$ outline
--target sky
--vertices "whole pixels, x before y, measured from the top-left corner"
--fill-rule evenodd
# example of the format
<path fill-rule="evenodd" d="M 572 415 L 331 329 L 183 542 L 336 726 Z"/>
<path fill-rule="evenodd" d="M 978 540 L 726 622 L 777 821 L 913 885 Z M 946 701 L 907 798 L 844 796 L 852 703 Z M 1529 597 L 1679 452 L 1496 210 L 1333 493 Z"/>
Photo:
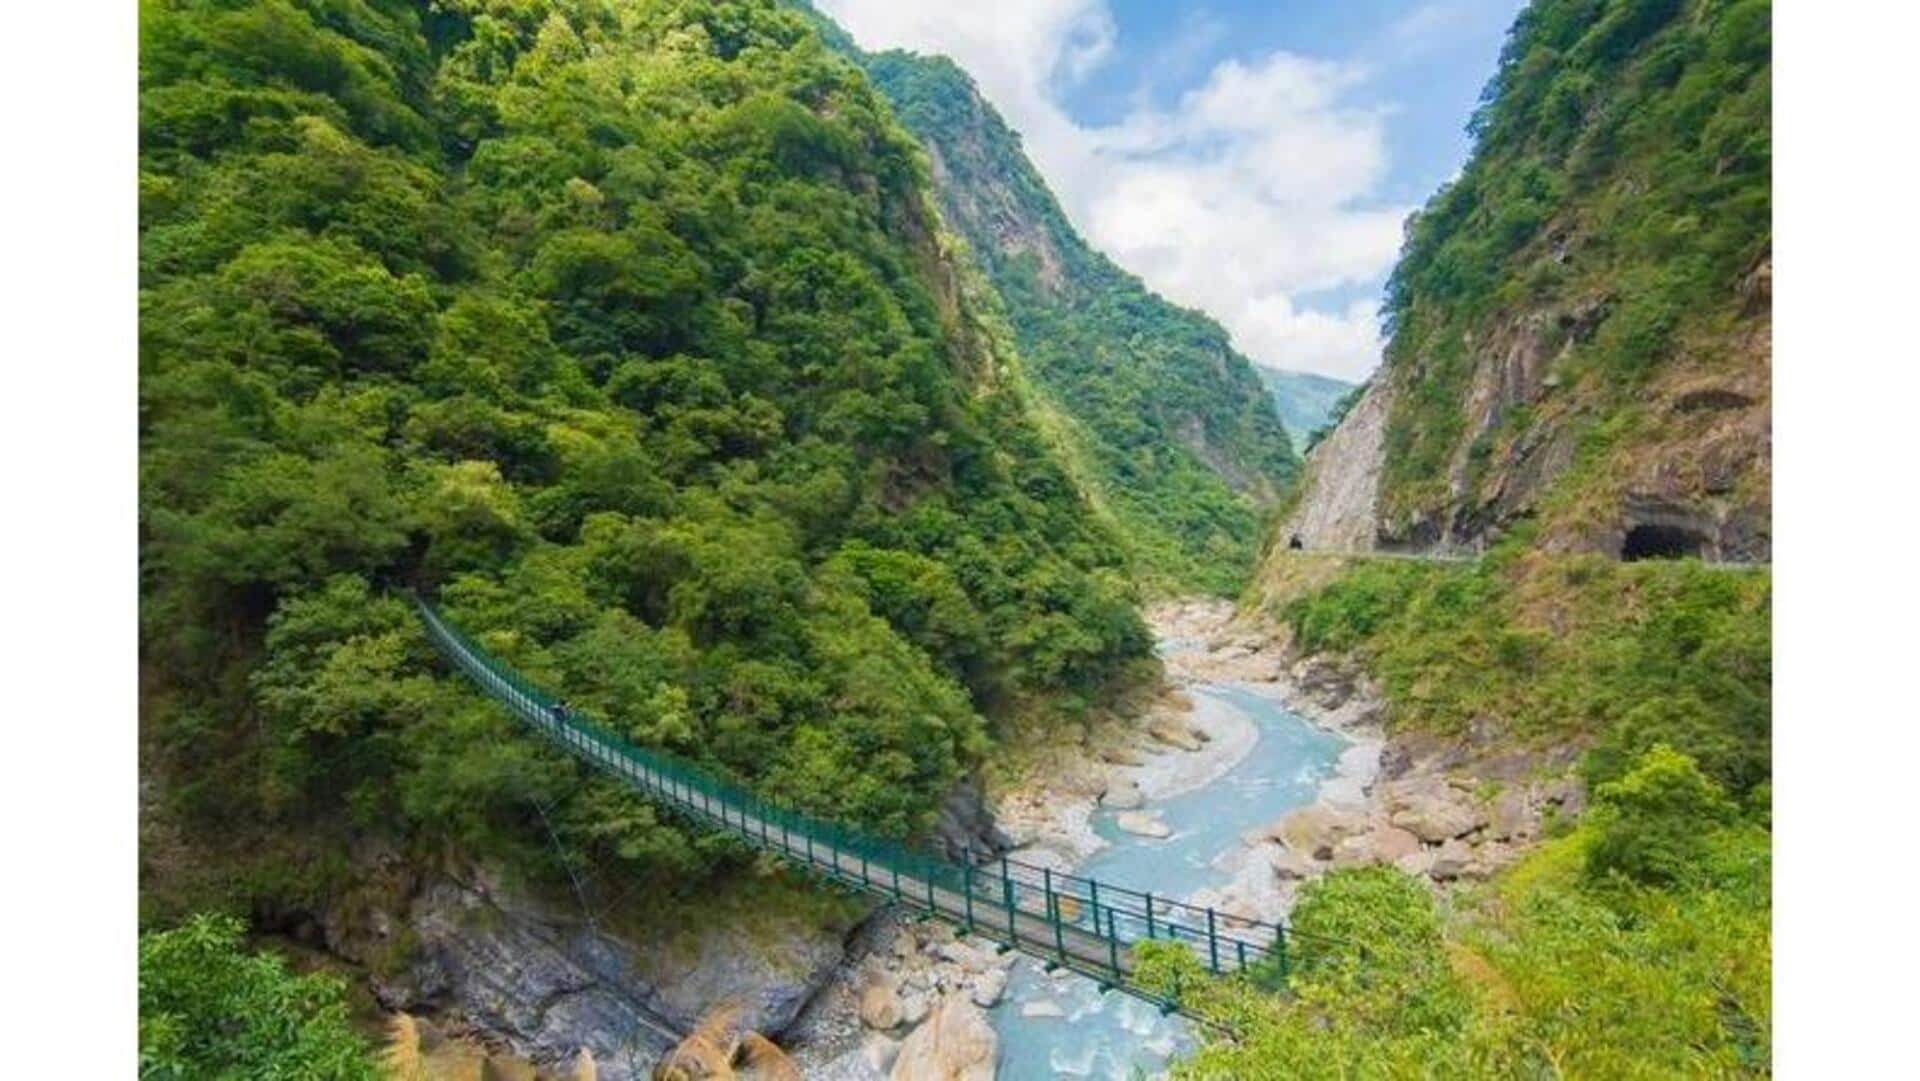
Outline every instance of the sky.
<path fill-rule="evenodd" d="M 1464 129 L 1522 0 L 815 0 L 869 51 L 897 48 L 952 56 L 1016 130 L 1075 225 L 1089 241 L 1168 298 L 1211 314 L 1229 329 L 1238 348 L 1259 364 L 1359 381 L 1380 362 L 1379 298 L 1398 251 L 1405 217 L 1461 168 L 1469 146 Z"/>

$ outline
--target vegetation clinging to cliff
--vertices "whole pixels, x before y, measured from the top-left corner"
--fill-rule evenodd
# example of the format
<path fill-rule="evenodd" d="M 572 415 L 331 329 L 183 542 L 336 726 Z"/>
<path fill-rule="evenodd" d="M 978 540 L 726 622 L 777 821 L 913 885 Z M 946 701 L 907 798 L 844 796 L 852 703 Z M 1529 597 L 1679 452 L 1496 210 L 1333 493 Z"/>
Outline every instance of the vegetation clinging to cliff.
<path fill-rule="evenodd" d="M 1002 119 L 978 94 L 967 74 L 945 58 L 888 52 L 860 57 L 907 125 L 937 154 L 947 173 L 941 193 L 949 222 L 964 233 L 1007 306 L 1019 351 L 1041 392 L 1071 421 L 1066 433 L 1088 466 L 1082 478 L 1115 516 L 1147 577 L 1164 587 L 1230 593 L 1240 588 L 1256 560 L 1262 522 L 1261 509 L 1298 471 L 1293 447 L 1252 364 L 1233 349 L 1225 330 L 1206 315 L 1171 304 L 1082 240 Z"/>
<path fill-rule="evenodd" d="M 1017 711 L 1081 709 L 1148 654 L 1119 545 L 1089 514 L 1019 398 L 972 348 L 933 242 L 922 164 L 860 71 L 823 47 L 804 20 L 764 0 L 358 2 L 154 0 L 143 9 L 141 71 L 141 447 L 142 643 L 149 743 L 188 818 L 250 822 L 340 821 L 537 867 L 562 858 L 689 889 L 720 855 L 639 799 L 528 740 L 437 665 L 397 589 L 427 590 L 493 650 L 643 743 L 672 750 L 808 809 L 896 836 L 924 827 L 944 791 Z M 533 808 L 549 807 L 561 854 L 554 856 Z"/>
<path fill-rule="evenodd" d="M 1741 317 L 1737 283 L 1767 251 L 1771 236 L 1771 57 L 1769 0 L 1537 0 L 1520 13 L 1471 126 L 1475 149 L 1467 168 L 1416 216 L 1387 290 L 1388 367 L 1408 368 L 1388 429 L 1382 507 L 1394 521 L 1434 511 L 1446 495 L 1447 470 L 1466 435 L 1464 409 L 1472 342 L 1494 317 L 1569 301 L 1595 304 L 1598 324 L 1579 328 L 1553 373 L 1565 397 L 1582 399 L 1591 424 L 1621 412 L 1637 387 L 1676 356 L 1679 342 L 1697 340 L 1692 363 L 1715 360 L 1715 339 Z M 1512 443 L 1532 421 L 1522 416 L 1497 436 Z"/>
<path fill-rule="evenodd" d="M 1523 551 L 1524 539 L 1515 539 L 1493 559 L 1470 566 L 1375 561 L 1348 569 L 1333 583 L 1288 601 L 1282 612 L 1302 650 L 1348 652 L 1363 662 L 1382 684 L 1392 729 L 1459 735 L 1478 725 L 1484 738 L 1511 743 L 1573 740 L 1590 747 L 1589 780 L 1595 784 L 1616 779 L 1638 755 L 1659 744 L 1670 744 L 1694 756 L 1718 783 L 1743 796 L 1765 784 L 1770 772 L 1771 580 L 1765 572 L 1722 571 L 1689 560 L 1619 564 L 1599 556 L 1553 557 Z"/>

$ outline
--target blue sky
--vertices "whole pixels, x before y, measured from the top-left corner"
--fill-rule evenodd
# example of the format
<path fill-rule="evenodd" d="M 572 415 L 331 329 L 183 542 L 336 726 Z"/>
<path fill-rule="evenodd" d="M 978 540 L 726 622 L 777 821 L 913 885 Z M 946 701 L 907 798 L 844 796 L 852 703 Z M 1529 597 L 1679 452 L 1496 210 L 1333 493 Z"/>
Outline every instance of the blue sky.
<path fill-rule="evenodd" d="M 1092 242 L 1170 298 L 1209 312 L 1227 326 L 1239 347 L 1258 363 L 1358 379 L 1379 363 L 1378 296 L 1398 248 L 1404 217 L 1458 169 L 1468 150 L 1463 128 L 1522 0 L 940 0 L 816 0 L 868 49 L 898 47 L 953 56 L 1016 129 L 1076 225 Z"/>

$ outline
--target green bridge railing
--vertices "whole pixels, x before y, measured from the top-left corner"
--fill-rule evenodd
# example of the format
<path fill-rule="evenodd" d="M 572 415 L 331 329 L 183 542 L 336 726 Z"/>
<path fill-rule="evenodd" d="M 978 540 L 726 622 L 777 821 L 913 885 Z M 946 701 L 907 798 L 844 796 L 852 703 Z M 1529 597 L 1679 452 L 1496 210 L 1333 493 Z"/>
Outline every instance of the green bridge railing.
<path fill-rule="evenodd" d="M 618 777 L 643 794 L 690 819 L 722 830 L 790 863 L 864 893 L 948 920 L 958 927 L 1152 1001 L 1169 1010 L 1180 1003 L 1141 990 L 1131 982 L 1133 945 L 1146 940 L 1174 941 L 1190 946 L 1211 971 L 1225 974 L 1271 958 L 1284 976 L 1293 932 L 1282 925 L 1197 906 L 1003 857 L 959 863 L 780 805 L 672 755 L 640 747 L 569 708 L 463 634 L 424 600 L 414 599 L 430 638 L 450 661 L 533 730 L 584 761 Z"/>

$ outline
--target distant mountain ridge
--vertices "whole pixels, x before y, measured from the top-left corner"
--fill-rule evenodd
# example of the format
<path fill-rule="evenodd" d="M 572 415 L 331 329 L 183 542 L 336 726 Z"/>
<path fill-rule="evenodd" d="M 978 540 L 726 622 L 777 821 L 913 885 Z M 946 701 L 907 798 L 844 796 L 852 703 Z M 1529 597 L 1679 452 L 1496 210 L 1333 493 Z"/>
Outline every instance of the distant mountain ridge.
<path fill-rule="evenodd" d="M 1056 422 L 1053 426 L 1078 480 L 1127 537 L 1141 577 L 1158 587 L 1232 593 L 1245 579 L 1257 557 L 1266 508 L 1286 490 L 1299 467 L 1294 444 L 1252 362 L 1232 348 L 1228 333 L 1209 316 L 1169 303 L 1086 243 L 1075 230 L 1011 130 L 962 69 L 948 59 L 900 52 L 865 53 L 839 28 L 815 11 L 824 37 L 863 67 L 928 153 L 935 193 L 945 222 L 964 239 L 1002 300 L 1020 357 Z"/>
<path fill-rule="evenodd" d="M 1283 425 L 1293 439 L 1296 450 L 1305 453 L 1311 435 L 1332 420 L 1341 401 L 1354 390 L 1357 384 L 1319 374 L 1273 368 L 1256 364 L 1255 371 L 1272 396 Z"/>

